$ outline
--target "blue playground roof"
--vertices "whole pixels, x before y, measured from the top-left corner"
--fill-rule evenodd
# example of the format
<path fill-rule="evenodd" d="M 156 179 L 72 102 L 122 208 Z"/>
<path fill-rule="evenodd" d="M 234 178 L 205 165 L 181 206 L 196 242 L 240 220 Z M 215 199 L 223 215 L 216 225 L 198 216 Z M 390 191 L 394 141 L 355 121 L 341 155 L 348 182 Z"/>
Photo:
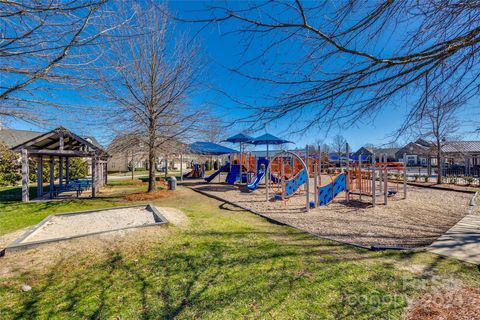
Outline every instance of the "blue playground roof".
<path fill-rule="evenodd" d="M 289 143 L 293 143 L 291 141 L 285 140 L 277 137 L 268 133 L 253 139 L 253 140 L 249 142 L 255 145 L 268 145 L 266 144 L 273 145 Z"/>
<path fill-rule="evenodd" d="M 226 142 L 237 143 L 245 142 L 249 142 L 253 140 L 254 138 L 250 136 L 243 133 L 239 133 L 222 141 Z"/>
<path fill-rule="evenodd" d="M 212 155 L 222 155 L 232 153 L 238 153 L 238 151 L 215 143 L 207 142 L 195 142 L 189 145 L 189 150 L 190 152 L 195 154 Z"/>

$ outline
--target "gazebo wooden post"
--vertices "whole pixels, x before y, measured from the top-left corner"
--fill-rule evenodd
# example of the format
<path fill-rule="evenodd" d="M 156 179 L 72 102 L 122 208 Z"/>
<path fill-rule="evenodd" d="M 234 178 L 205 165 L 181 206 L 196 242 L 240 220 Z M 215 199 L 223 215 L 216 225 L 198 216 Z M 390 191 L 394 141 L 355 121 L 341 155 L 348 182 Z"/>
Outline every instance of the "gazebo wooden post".
<path fill-rule="evenodd" d="M 108 182 L 108 168 L 107 163 L 105 160 L 104 167 L 104 184 L 105 186 Z"/>
<path fill-rule="evenodd" d="M 63 158 L 61 155 L 59 158 L 59 183 L 61 187 L 63 184 Z"/>
<path fill-rule="evenodd" d="M 22 175 L 22 201 L 24 202 L 28 202 L 29 200 L 29 192 L 28 188 L 29 176 L 28 153 L 26 149 L 22 149 L 21 151 Z"/>
<path fill-rule="evenodd" d="M 43 194 L 43 156 L 39 156 L 37 162 L 37 197 L 40 198 Z"/>
<path fill-rule="evenodd" d="M 68 185 L 70 181 L 69 164 L 69 157 L 66 157 L 65 162 L 65 181 L 67 185 Z"/>
<path fill-rule="evenodd" d="M 99 188 L 102 186 L 103 176 L 103 165 L 102 161 L 99 160 L 97 163 L 97 184 Z"/>
<path fill-rule="evenodd" d="M 54 188 L 54 158 L 55 157 L 51 156 L 49 162 L 50 177 L 49 184 L 49 188 L 50 198 L 54 197 L 53 196 Z"/>
<path fill-rule="evenodd" d="M 96 197 L 97 187 L 97 173 L 96 162 L 96 158 L 95 156 L 91 158 L 92 174 L 92 189 L 91 187 L 92 193 L 92 198 L 94 198 Z"/>

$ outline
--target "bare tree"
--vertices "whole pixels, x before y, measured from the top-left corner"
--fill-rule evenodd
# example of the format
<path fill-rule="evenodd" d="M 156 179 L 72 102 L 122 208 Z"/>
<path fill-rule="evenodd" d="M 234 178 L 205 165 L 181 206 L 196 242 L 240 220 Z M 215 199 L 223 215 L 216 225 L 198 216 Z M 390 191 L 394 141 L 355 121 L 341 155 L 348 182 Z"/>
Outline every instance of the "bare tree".
<path fill-rule="evenodd" d="M 67 1 L 53 0 L 10 1 L 1 0 L 0 8 L 0 119 L 12 118 L 37 121 L 47 117 L 49 107 L 62 108 L 51 98 L 52 87 L 72 88 L 73 84 L 82 86 L 89 77 L 83 70 L 102 57 L 102 51 L 100 45 L 112 31 L 123 24 L 107 6 L 108 0 L 73 0 Z M 109 24 L 105 24 L 107 15 Z"/>
<path fill-rule="evenodd" d="M 222 120 L 216 117 L 209 117 L 206 121 L 207 124 L 203 130 L 205 137 L 206 141 L 214 143 L 219 143 L 225 135 L 225 129 L 226 129 L 223 123 L 222 124 Z"/>
<path fill-rule="evenodd" d="M 130 167 L 132 180 L 133 178 L 134 180 L 135 164 L 143 158 L 145 154 L 143 142 L 138 136 L 126 134 L 127 135 L 120 135 L 115 137 L 108 147 L 107 150 L 109 154 L 114 156 L 119 154 L 125 156 L 127 160 L 127 165 Z"/>
<path fill-rule="evenodd" d="M 337 155 L 338 155 L 338 162 L 340 166 L 341 164 L 341 158 L 346 151 L 346 146 L 347 142 L 345 138 L 342 135 L 338 134 L 332 138 L 332 148 Z"/>
<path fill-rule="evenodd" d="M 239 66 L 231 67 L 232 71 L 264 84 L 268 89 L 260 88 L 271 103 L 256 106 L 243 101 L 238 101 L 252 111 L 249 120 L 263 124 L 287 117 L 293 122 L 306 120 L 300 124 L 305 130 L 314 125 L 331 125 L 337 123 L 350 126 L 360 119 L 369 119 L 382 107 L 401 97 L 409 100 L 410 110 L 403 127 L 407 127 L 418 112 L 425 108 L 426 97 L 436 92 L 442 92 L 453 83 L 458 83 L 456 94 L 466 99 L 478 94 L 479 87 L 480 67 L 477 62 L 480 52 L 480 1 L 453 1 L 436 0 L 414 1 L 366 1 L 362 0 L 310 2 L 298 0 L 269 0 L 260 2 L 234 2 L 216 3 L 206 9 L 203 16 L 183 16 L 177 19 L 184 21 L 209 24 L 218 23 L 225 35 L 234 36 L 240 41 L 243 59 Z M 422 81 L 428 75 L 429 85 L 423 86 Z"/>
<path fill-rule="evenodd" d="M 114 70 L 106 69 L 100 83 L 104 96 L 113 106 L 112 123 L 116 128 L 141 142 L 148 156 L 149 170 L 148 192 L 152 192 L 156 189 L 155 180 L 156 160 L 159 152 L 165 152 L 165 147 L 184 138 L 195 129 L 197 124 L 201 121 L 202 112 L 188 103 L 188 96 L 199 87 L 199 75 L 202 71 L 199 67 L 199 49 L 197 45 L 186 41 L 182 35 L 173 31 L 164 7 L 159 7 L 153 1 L 145 4 L 133 4 L 135 16 L 128 28 L 122 28 L 116 36 L 122 40 L 114 44 L 108 57 Z"/>
<path fill-rule="evenodd" d="M 438 184 L 442 183 L 442 178 L 443 174 L 442 170 L 443 162 L 443 155 L 442 150 L 448 138 L 452 136 L 458 129 L 458 121 L 456 114 L 459 109 L 463 104 L 463 102 L 451 94 L 445 94 L 440 96 L 438 95 L 431 97 L 427 106 L 422 113 L 417 116 L 421 119 L 420 123 L 422 135 L 423 137 L 433 139 L 433 150 L 436 157 L 438 171 L 437 180 Z"/>

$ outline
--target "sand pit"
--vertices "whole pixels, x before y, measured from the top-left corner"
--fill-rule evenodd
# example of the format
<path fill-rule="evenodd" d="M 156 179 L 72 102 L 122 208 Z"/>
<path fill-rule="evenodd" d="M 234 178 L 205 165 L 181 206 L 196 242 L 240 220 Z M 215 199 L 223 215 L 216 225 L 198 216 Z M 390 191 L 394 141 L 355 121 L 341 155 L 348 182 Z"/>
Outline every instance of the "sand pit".
<path fill-rule="evenodd" d="M 260 188 L 250 193 L 245 191 L 243 187 L 220 184 L 197 184 L 190 187 L 225 200 L 278 221 L 320 236 L 329 239 L 366 247 L 394 247 L 411 248 L 427 246 L 447 231 L 467 214 L 471 194 L 408 186 L 408 199 L 401 199 L 401 196 L 389 199 L 388 205 L 379 204 L 374 209 L 365 202 L 359 201 L 357 197 L 352 197 L 353 201 L 345 202 L 344 192 L 338 196 L 332 204 L 305 212 L 305 193 L 295 196 L 285 203 L 281 201 L 266 201 L 265 188 Z M 310 198 L 313 202 L 313 193 Z"/>
<path fill-rule="evenodd" d="M 150 205 L 143 206 L 134 206 L 113 208 L 100 210 L 95 210 L 53 215 L 49 216 L 33 228 L 29 230 L 6 248 L 6 251 L 20 249 L 35 245 L 85 236 L 127 229 L 164 224 L 168 221 L 161 212 L 165 212 L 166 208 L 156 208 Z"/>

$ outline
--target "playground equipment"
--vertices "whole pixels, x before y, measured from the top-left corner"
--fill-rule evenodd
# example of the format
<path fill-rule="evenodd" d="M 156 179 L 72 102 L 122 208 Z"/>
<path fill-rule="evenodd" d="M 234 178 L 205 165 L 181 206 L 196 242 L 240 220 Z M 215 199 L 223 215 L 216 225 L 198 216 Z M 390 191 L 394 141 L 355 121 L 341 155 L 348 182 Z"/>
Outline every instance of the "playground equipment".
<path fill-rule="evenodd" d="M 289 151 L 283 151 L 274 155 L 270 162 L 272 183 L 272 189 L 276 189 L 279 191 L 274 195 L 274 199 L 286 201 L 288 199 L 298 192 L 302 192 L 304 185 L 308 191 L 308 180 L 309 176 L 308 171 L 308 166 L 301 156 Z"/>
<path fill-rule="evenodd" d="M 256 163 L 257 168 L 255 176 L 253 177 L 252 178 L 249 184 L 247 184 L 247 188 L 251 191 L 257 189 L 260 183 L 264 177 L 266 172 L 266 170 L 269 164 L 269 160 L 265 158 L 260 158 Z"/>
<path fill-rule="evenodd" d="M 183 175 L 184 178 L 190 177 L 193 178 L 199 178 L 204 177 L 205 170 L 205 166 L 204 164 L 192 163 L 192 170 Z"/>
<path fill-rule="evenodd" d="M 348 151 L 348 143 L 346 149 L 349 156 L 345 166 L 336 176 L 332 176 L 329 184 L 319 187 L 318 200 L 318 206 L 326 205 L 332 201 L 339 193 L 344 191 L 346 200 L 350 201 L 352 195 L 358 195 L 360 201 L 365 197 L 370 197 L 372 206 L 377 205 L 377 198 L 383 195 L 383 203 L 387 206 L 389 197 L 395 197 L 399 192 L 400 176 L 403 174 L 404 179 L 403 184 L 403 198 L 405 199 L 407 195 L 406 182 L 406 166 L 401 162 L 388 162 L 385 160 L 378 163 L 362 163 L 362 157 L 358 158 L 358 161 L 352 161 Z M 389 176 L 393 172 L 396 177 L 396 180 L 389 180 Z"/>
<path fill-rule="evenodd" d="M 230 162 L 227 162 L 216 171 L 208 177 L 205 178 L 205 181 L 209 183 L 222 172 L 226 172 L 228 171 L 230 166 Z"/>
<path fill-rule="evenodd" d="M 264 160 L 261 169 L 257 170 L 257 175 L 247 187 L 251 190 L 255 190 L 260 182 L 266 175 L 271 179 L 265 179 L 267 184 L 275 191 L 273 199 L 286 202 L 295 195 L 305 194 L 306 200 L 306 211 L 311 207 L 324 206 L 329 204 L 340 194 L 344 192 L 346 201 L 350 201 L 353 196 L 358 195 L 360 200 L 370 196 L 372 206 L 376 205 L 379 197 L 383 195 L 384 205 L 388 204 L 388 199 L 397 196 L 401 193 L 400 178 L 403 174 L 403 198 L 407 197 L 406 180 L 406 168 L 403 162 L 390 162 L 384 161 L 377 163 L 363 163 L 361 158 L 357 161 L 353 161 L 349 154 L 347 144 L 347 157 L 340 163 L 340 167 L 325 160 L 320 149 L 307 146 L 304 153 L 295 153 L 288 151 L 282 151 L 276 154 L 269 160 Z M 310 183 L 313 178 L 313 187 L 314 201 L 310 202 Z M 392 174 L 396 179 L 388 179 Z M 270 199 L 267 192 L 267 201 Z M 312 155 L 308 153 L 313 150 Z"/>
<path fill-rule="evenodd" d="M 348 190 L 349 195 L 358 195 L 361 201 L 364 196 L 370 197 L 373 206 L 377 205 L 377 198 L 383 196 L 383 203 L 387 206 L 389 198 L 394 197 L 400 192 L 400 176 L 403 176 L 403 198 L 407 198 L 406 177 L 406 166 L 401 162 L 384 162 L 363 164 L 360 159 L 348 172 L 349 176 L 348 179 L 349 183 Z M 388 179 L 391 174 L 395 175 L 395 179 Z"/>
<path fill-rule="evenodd" d="M 245 183 L 249 182 L 249 178 L 253 175 L 253 168 L 255 168 L 255 158 L 249 154 L 245 154 L 237 153 L 235 154 L 230 154 L 228 158 L 229 161 L 208 177 L 205 178 L 205 181 L 209 183 L 222 172 L 227 172 L 227 176 L 225 180 L 228 184 L 234 184 L 237 182 L 241 182 Z"/>

